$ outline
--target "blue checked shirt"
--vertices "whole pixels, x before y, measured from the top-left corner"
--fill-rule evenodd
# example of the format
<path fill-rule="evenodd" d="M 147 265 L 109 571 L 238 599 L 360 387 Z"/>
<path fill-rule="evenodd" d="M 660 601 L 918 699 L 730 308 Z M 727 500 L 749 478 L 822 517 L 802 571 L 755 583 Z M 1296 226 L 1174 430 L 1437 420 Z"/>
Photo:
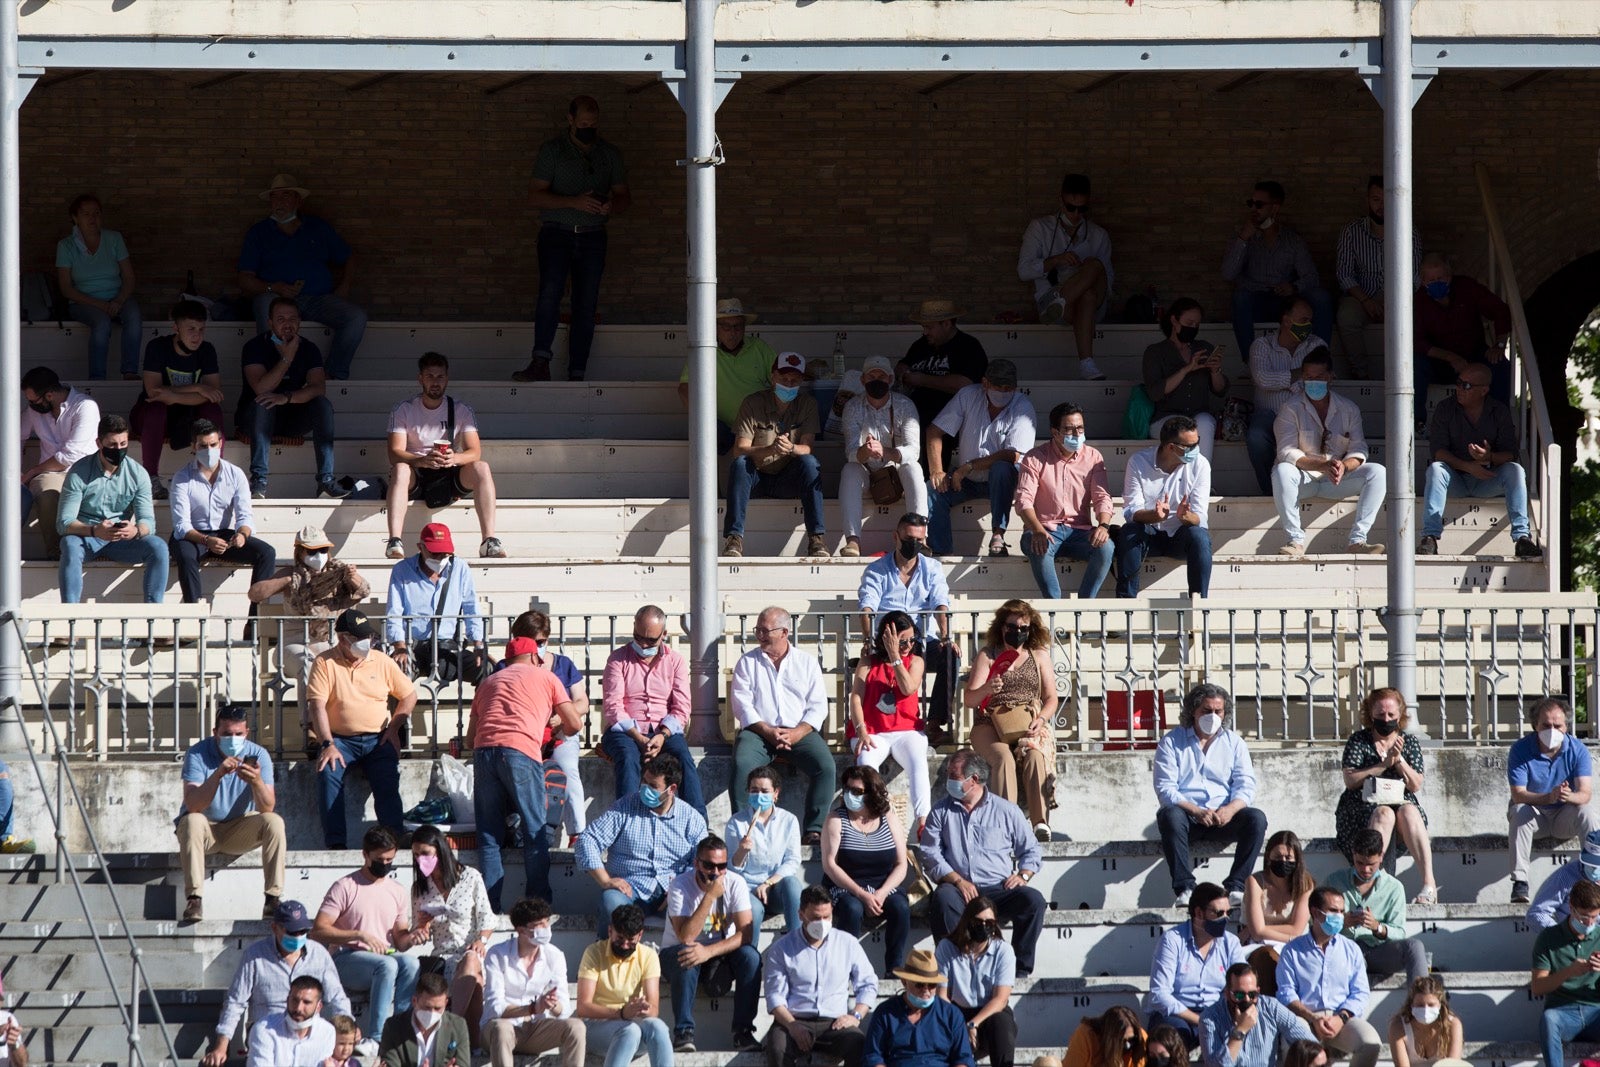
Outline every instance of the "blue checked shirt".
<path fill-rule="evenodd" d="M 1279 1062 L 1278 1049 L 1289 1041 L 1316 1040 L 1310 1028 L 1302 1019 L 1276 1000 L 1263 995 L 1257 1001 L 1257 1023 L 1246 1033 L 1237 1058 L 1229 1053 L 1229 1037 L 1235 1025 L 1225 999 L 1219 999 L 1201 1013 L 1201 1048 L 1205 1067 L 1274 1067 Z"/>
<path fill-rule="evenodd" d="M 578 869 L 592 871 L 603 867 L 610 875 L 627 880 L 636 901 L 648 901 L 665 894 L 671 881 L 690 865 L 695 848 L 707 833 L 707 823 L 701 814 L 678 797 L 664 816 L 647 807 L 636 793 L 619 799 L 579 835 L 575 856 Z"/>

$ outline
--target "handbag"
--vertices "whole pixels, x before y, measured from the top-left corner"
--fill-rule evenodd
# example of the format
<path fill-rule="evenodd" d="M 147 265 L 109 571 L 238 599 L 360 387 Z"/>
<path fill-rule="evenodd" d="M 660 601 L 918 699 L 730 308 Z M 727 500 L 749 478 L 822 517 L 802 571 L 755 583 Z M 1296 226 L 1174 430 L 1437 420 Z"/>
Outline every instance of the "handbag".
<path fill-rule="evenodd" d="M 431 676 L 441 683 L 460 681 L 476 687 L 489 675 L 491 665 L 482 649 L 468 647 L 460 638 L 464 623 L 463 618 L 457 617 L 455 635 L 448 639 L 439 639 L 440 612 L 448 592 L 448 579 L 441 579 L 439 592 L 434 607 L 434 638 L 418 645 L 412 653 L 418 677 Z"/>
<path fill-rule="evenodd" d="M 1254 402 L 1241 396 L 1229 396 L 1224 403 L 1224 412 L 1221 427 L 1221 436 L 1224 441 L 1237 442 L 1245 439 L 1255 408 Z"/>
<path fill-rule="evenodd" d="M 1367 803 L 1383 806 L 1399 806 L 1406 803 L 1404 781 L 1394 778 L 1368 777 L 1363 785 L 1362 796 Z"/>
<path fill-rule="evenodd" d="M 1037 706 L 1032 702 L 1018 702 L 998 705 L 990 709 L 989 716 L 990 722 L 1000 741 L 1009 744 L 1027 736 L 1037 713 Z"/>
<path fill-rule="evenodd" d="M 869 471 L 869 494 L 875 504 L 883 506 L 892 505 L 904 498 L 904 488 L 895 465 L 886 464 L 883 466 Z M 889 406 L 889 431 L 891 444 L 894 436 L 894 421 L 893 402 L 892 397 Z"/>

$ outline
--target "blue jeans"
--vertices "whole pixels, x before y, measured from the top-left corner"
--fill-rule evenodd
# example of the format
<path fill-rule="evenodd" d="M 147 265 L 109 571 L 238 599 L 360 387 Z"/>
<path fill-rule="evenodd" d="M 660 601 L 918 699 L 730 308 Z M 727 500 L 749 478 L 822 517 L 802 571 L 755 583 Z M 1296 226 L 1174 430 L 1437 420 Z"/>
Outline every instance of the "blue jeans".
<path fill-rule="evenodd" d="M 1158 527 L 1130 521 L 1121 527 L 1118 537 L 1116 595 L 1120 598 L 1130 598 L 1139 596 L 1142 565 L 1147 555 L 1186 559 L 1189 592 L 1207 597 L 1212 564 L 1212 544 L 1209 532 L 1205 527 L 1181 525 L 1176 533 L 1168 534 Z"/>
<path fill-rule="evenodd" d="M 61 538 L 61 557 L 58 566 L 58 581 L 62 603 L 76 604 L 82 601 L 84 563 L 102 558 L 125 564 L 143 566 L 143 594 L 145 603 L 162 603 L 168 581 L 170 557 L 166 541 L 158 536 L 152 535 L 121 542 L 109 542 L 93 537 L 66 535 Z"/>
<path fill-rule="evenodd" d="M 558 326 L 561 301 L 570 274 L 571 284 L 571 309 L 568 346 L 568 380 L 584 380 L 595 329 L 595 315 L 607 248 L 607 233 L 603 228 L 579 233 L 554 225 L 543 225 L 537 240 L 539 285 L 535 314 L 533 358 L 549 361 L 553 355 L 553 345 Z"/>
<path fill-rule="evenodd" d="M 1427 393 L 1429 384 L 1453 385 L 1460 374 L 1446 362 L 1432 358 L 1424 354 L 1417 354 L 1413 363 L 1414 407 L 1414 419 L 1417 425 L 1424 426 L 1427 420 Z M 1490 395 L 1509 405 L 1511 401 L 1512 377 L 1511 365 L 1509 359 L 1503 359 L 1489 365 L 1491 372 Z M 1470 363 L 1486 364 L 1485 359 L 1467 357 Z"/>
<path fill-rule="evenodd" d="M 734 981 L 732 1030 L 735 1034 L 754 1029 L 760 989 L 761 957 L 753 946 L 746 945 L 721 958 L 728 960 L 732 967 Z M 693 1034 L 696 1028 L 693 1009 L 701 973 L 706 964 L 684 968 L 678 962 L 678 944 L 660 950 L 661 981 L 670 988 L 674 1019 L 674 1034 Z"/>
<path fill-rule="evenodd" d="M 601 749 L 612 761 L 615 779 L 615 797 L 621 798 L 631 795 L 639 788 L 642 771 L 642 751 L 636 741 L 628 734 L 620 730 L 609 729 L 602 736 Z M 669 734 L 661 750 L 662 754 L 675 756 L 682 766 L 683 780 L 680 790 L 680 798 L 704 816 L 705 810 L 703 791 L 694 760 L 683 734 Z"/>
<path fill-rule="evenodd" d="M 1348 538 L 1350 543 L 1365 542 L 1382 506 L 1387 485 L 1386 470 L 1381 464 L 1366 462 L 1343 476 L 1336 487 L 1328 477 L 1316 477 L 1290 463 L 1278 463 L 1273 470 L 1275 503 L 1281 524 L 1289 542 L 1304 545 L 1305 536 L 1300 517 L 1299 503 L 1310 498 L 1341 499 L 1357 497 L 1358 503 Z"/>
<path fill-rule="evenodd" d="M 324 395 L 303 403 L 265 407 L 252 402 L 245 407 L 245 425 L 239 428 L 249 435 L 252 446 L 249 473 L 252 484 L 265 485 L 268 475 L 272 436 L 276 434 L 287 436 L 304 436 L 309 432 L 315 446 L 316 482 L 332 480 L 334 469 L 334 411 L 331 403 Z"/>
<path fill-rule="evenodd" d="M 616 908 L 630 904 L 638 905 L 648 917 L 664 913 L 666 902 L 665 892 L 649 900 L 641 900 L 627 895 L 618 890 L 609 888 L 602 891 L 596 914 L 596 939 L 606 938 L 612 915 Z"/>
<path fill-rule="evenodd" d="M 10 836 L 12 831 L 14 800 L 14 791 L 8 765 L 0 760 L 0 842 Z"/>
<path fill-rule="evenodd" d="M 325 362 L 326 376 L 331 379 L 348 379 L 355 354 L 363 338 L 368 319 L 367 312 L 347 299 L 330 293 L 317 296 L 300 295 L 295 301 L 304 319 L 320 323 L 333 330 L 333 338 Z M 278 298 L 269 292 L 254 297 L 253 308 L 258 333 L 269 333 L 268 313 L 271 303 Z"/>
<path fill-rule="evenodd" d="M 507 816 L 514 812 L 521 820 L 525 877 L 524 895 L 551 901 L 549 843 L 545 831 L 547 816 L 542 763 L 511 747 L 478 747 L 474 752 L 474 810 L 479 841 L 481 870 L 492 907 L 500 913 L 504 875 L 501 852 L 505 846 Z"/>
<path fill-rule="evenodd" d="M 1272 470 L 1276 460 L 1277 446 L 1274 425 L 1277 411 L 1263 406 L 1258 402 L 1251 416 L 1246 433 L 1247 450 L 1251 465 L 1262 493 L 1268 494 L 1272 493 Z"/>
<path fill-rule="evenodd" d="M 1050 542 L 1043 555 L 1035 555 L 1033 548 L 1033 533 L 1025 531 L 1022 537 L 1023 554 L 1027 557 L 1037 586 L 1044 597 L 1053 600 L 1061 598 L 1060 581 L 1053 563 L 1058 555 L 1088 562 L 1078 590 L 1079 598 L 1089 599 L 1096 598 L 1113 562 L 1115 546 L 1110 536 L 1098 549 L 1090 546 L 1092 531 L 1075 529 L 1063 523 L 1050 533 Z"/>
<path fill-rule="evenodd" d="M 1540 1037 L 1546 1067 L 1564 1067 L 1564 1042 L 1591 1041 L 1600 1040 L 1600 1004 L 1569 1003 L 1558 1007 L 1547 1008 L 1542 1012 L 1540 1022 Z"/>
<path fill-rule="evenodd" d="M 335 735 L 332 742 L 346 763 L 341 767 L 331 764 L 320 772 L 320 800 L 326 849 L 346 849 L 347 836 L 344 797 L 344 785 L 347 772 L 359 766 L 367 778 L 372 793 L 377 822 L 398 834 L 402 832 L 403 810 L 399 790 L 399 753 L 391 744 L 381 741 L 379 732 L 345 736 Z"/>
<path fill-rule="evenodd" d="M 782 914 L 784 919 L 783 934 L 799 928 L 800 923 L 798 914 L 799 898 L 802 888 L 799 878 L 791 875 L 781 879 L 768 889 L 768 903 L 764 904 L 756 895 L 753 886 L 750 893 L 752 915 L 753 943 L 759 944 L 760 928 L 766 917 L 768 907 Z"/>
<path fill-rule="evenodd" d="M 68 317 L 89 327 L 88 379 L 99 380 L 106 378 L 106 368 L 112 322 L 120 322 L 122 329 L 120 351 L 120 373 L 139 373 L 141 366 L 142 340 L 142 315 L 138 303 L 130 296 L 114 318 L 98 308 L 74 302 L 68 302 Z"/>
<path fill-rule="evenodd" d="M 614 1019 L 586 1020 L 589 1053 L 592 1057 L 599 1049 L 604 1049 L 603 1067 L 628 1067 L 642 1046 L 650 1067 L 669 1067 L 674 1062 L 670 1031 L 666 1023 L 658 1017 L 644 1017 L 631 1020 Z"/>
<path fill-rule="evenodd" d="M 1250 291 L 1236 286 L 1233 296 L 1233 323 L 1239 358 L 1247 361 L 1250 347 L 1255 339 L 1254 324 L 1258 322 L 1277 323 L 1283 314 L 1285 299 L 1270 291 Z M 1297 291 L 1296 296 L 1306 299 L 1312 306 L 1312 333 L 1325 342 L 1332 343 L 1336 304 L 1327 289 L 1319 288 Z"/>
<path fill-rule="evenodd" d="M 899 887 L 884 901 L 881 919 L 884 928 L 885 950 L 884 974 L 888 974 L 904 964 L 910 941 L 910 904 L 904 892 Z M 853 894 L 838 888 L 831 888 L 834 908 L 834 925 L 839 931 L 858 937 L 862 934 L 867 918 L 864 904 Z"/>
<path fill-rule="evenodd" d="M 1519 463 L 1513 462 L 1495 467 L 1490 478 L 1479 478 L 1468 475 L 1441 462 L 1436 461 L 1429 464 L 1425 476 L 1425 502 L 1422 536 L 1440 537 L 1443 531 L 1443 518 L 1447 497 L 1488 498 L 1504 496 L 1513 540 L 1530 536 L 1527 483 L 1524 471 Z"/>
<path fill-rule="evenodd" d="M 1003 533 L 1007 529 L 1017 482 L 1017 466 L 1007 461 L 997 461 L 988 470 L 989 477 L 985 483 L 964 478 L 959 489 L 937 491 L 929 484 L 930 511 L 929 546 L 934 555 L 950 555 L 954 548 L 950 512 L 955 505 L 974 499 L 986 498 L 990 501 L 992 533 Z"/>
<path fill-rule="evenodd" d="M 807 532 L 819 535 L 825 533 L 820 463 L 814 454 L 794 455 L 785 467 L 774 473 L 761 473 L 749 458 L 742 456 L 735 459 L 730 466 L 727 494 L 727 512 L 724 525 L 724 536 L 743 534 L 748 501 L 753 497 L 799 499 L 802 504 Z"/>
<path fill-rule="evenodd" d="M 341 950 L 334 954 L 333 961 L 342 985 L 348 990 L 367 990 L 369 994 L 368 1006 L 362 1023 L 364 1034 L 382 1033 L 384 1025 L 393 1014 L 409 1010 L 418 977 L 419 961 L 418 957 L 397 953 L 381 955 L 366 950 Z"/>

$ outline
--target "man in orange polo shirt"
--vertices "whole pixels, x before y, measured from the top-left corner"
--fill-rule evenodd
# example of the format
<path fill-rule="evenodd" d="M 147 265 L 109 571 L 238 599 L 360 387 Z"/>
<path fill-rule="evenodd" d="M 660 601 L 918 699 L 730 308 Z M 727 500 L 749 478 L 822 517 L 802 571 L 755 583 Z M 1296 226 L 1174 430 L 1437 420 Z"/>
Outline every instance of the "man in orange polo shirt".
<path fill-rule="evenodd" d="M 348 769 L 361 766 L 369 782 L 378 822 L 398 835 L 403 832 L 398 768 L 402 727 L 416 705 L 416 691 L 411 681 L 387 654 L 372 645 L 378 633 L 365 614 L 353 608 L 340 613 L 334 624 L 336 646 L 314 659 L 307 686 L 313 728 L 322 750 L 317 764 L 321 786 L 321 808 L 326 849 L 346 849 L 344 781 Z M 388 705 L 391 697 L 396 701 L 392 714 Z"/>
<path fill-rule="evenodd" d="M 504 873 L 501 858 L 507 815 L 514 810 L 520 817 L 524 843 L 525 895 L 551 900 L 543 766 L 541 760 L 543 734 L 552 714 L 556 715 L 568 737 L 580 734 L 581 716 L 567 689 L 552 671 L 537 664 L 538 644 L 530 638 L 514 636 L 507 646 L 506 665 L 479 685 L 475 693 L 466 741 L 473 751 L 475 820 L 479 838 L 481 868 L 492 907 L 499 913 Z"/>

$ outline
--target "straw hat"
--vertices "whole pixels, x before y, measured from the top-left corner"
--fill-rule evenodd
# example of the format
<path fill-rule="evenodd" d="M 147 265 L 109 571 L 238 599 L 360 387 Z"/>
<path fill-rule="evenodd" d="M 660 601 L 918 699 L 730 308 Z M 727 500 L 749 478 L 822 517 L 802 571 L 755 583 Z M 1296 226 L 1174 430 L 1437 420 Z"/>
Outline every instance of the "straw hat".
<path fill-rule="evenodd" d="M 943 984 L 948 980 L 939 971 L 935 954 L 927 949 L 918 949 L 911 952 L 902 968 L 892 971 L 893 975 L 907 982 Z"/>
<path fill-rule="evenodd" d="M 910 317 L 911 322 L 924 325 L 958 318 L 961 313 L 954 301 L 946 299 L 932 299 L 922 301 Z"/>
<path fill-rule="evenodd" d="M 716 307 L 716 318 L 720 320 L 726 318 L 742 318 L 746 325 L 754 323 L 757 319 L 757 315 L 752 312 L 748 312 L 743 309 L 742 302 L 737 298 L 729 298 L 718 301 Z"/>
<path fill-rule="evenodd" d="M 268 200 L 272 192 L 282 190 L 293 191 L 303 199 L 309 197 L 311 191 L 300 185 L 295 176 L 285 173 L 275 175 L 269 188 L 259 194 L 261 200 Z"/>

